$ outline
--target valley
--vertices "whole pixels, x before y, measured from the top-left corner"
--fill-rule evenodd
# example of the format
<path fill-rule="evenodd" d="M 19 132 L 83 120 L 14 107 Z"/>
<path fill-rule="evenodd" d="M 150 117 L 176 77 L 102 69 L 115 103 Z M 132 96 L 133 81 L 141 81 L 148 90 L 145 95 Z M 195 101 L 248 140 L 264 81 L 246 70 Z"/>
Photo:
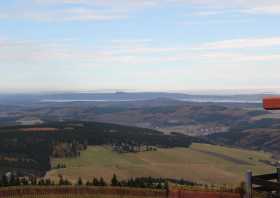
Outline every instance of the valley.
<path fill-rule="evenodd" d="M 0 133 L 1 139 L 1 157 L 0 172 L 15 171 L 25 175 L 35 175 L 56 180 L 62 175 L 71 181 L 81 177 L 86 180 L 96 176 L 109 180 L 114 173 L 124 180 L 133 177 L 147 177 L 180 178 L 199 183 L 210 183 L 238 185 L 244 177 L 244 172 L 249 169 L 260 174 L 272 171 L 277 166 L 279 157 L 280 133 L 279 112 L 264 111 L 259 103 L 229 103 L 195 102 L 176 100 L 169 98 L 150 98 L 150 100 L 130 101 L 101 101 L 42 102 L 29 102 L 17 104 L 10 104 L 9 109 L 2 104 Z"/>

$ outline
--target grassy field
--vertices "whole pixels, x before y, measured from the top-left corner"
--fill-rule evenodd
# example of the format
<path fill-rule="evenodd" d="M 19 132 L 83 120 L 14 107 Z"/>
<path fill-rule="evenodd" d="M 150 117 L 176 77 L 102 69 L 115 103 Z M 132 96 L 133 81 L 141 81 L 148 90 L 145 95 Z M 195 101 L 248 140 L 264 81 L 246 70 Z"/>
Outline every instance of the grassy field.
<path fill-rule="evenodd" d="M 242 179 L 245 172 L 249 169 L 253 170 L 256 174 L 267 173 L 275 170 L 274 168 L 261 162 L 261 160 L 268 160 L 273 161 L 270 154 L 262 152 L 251 151 L 224 147 L 204 144 L 194 144 L 189 148 L 159 149 L 156 151 L 126 154 L 120 154 L 112 151 L 110 147 L 100 146 L 89 147 L 87 150 L 82 152 L 80 158 L 64 159 L 52 159 L 52 165 L 55 166 L 59 163 L 66 164 L 66 169 L 55 169 L 47 173 L 47 177 L 54 179 L 58 179 L 58 175 L 63 175 L 74 182 L 79 176 L 86 180 L 90 180 L 93 176 L 98 177 L 104 177 L 108 182 L 115 172 L 121 178 L 148 176 L 175 178 L 182 178 L 197 182 L 204 182 L 218 184 L 239 184 Z"/>

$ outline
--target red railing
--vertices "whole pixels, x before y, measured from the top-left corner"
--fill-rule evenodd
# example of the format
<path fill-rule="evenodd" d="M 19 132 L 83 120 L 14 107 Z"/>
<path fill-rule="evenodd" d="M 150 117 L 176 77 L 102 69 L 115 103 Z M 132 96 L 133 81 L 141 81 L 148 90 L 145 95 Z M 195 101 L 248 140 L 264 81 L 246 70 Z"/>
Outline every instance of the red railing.
<path fill-rule="evenodd" d="M 108 195 L 124 197 L 124 196 L 129 197 L 149 197 L 162 198 L 166 198 L 166 191 L 164 190 L 142 189 L 135 188 L 101 187 L 11 187 L 7 188 L 4 188 L 0 189 L 0 198 L 18 197 L 23 196 L 30 196 L 37 195 L 35 196 L 46 195 L 100 195 L 104 196 Z"/>
<path fill-rule="evenodd" d="M 18 187 L 0 188 L 0 198 L 5 198 L 26 196 L 57 195 L 65 195 L 67 198 L 67 195 L 75 196 L 88 195 L 112 196 L 123 197 L 139 197 L 162 198 L 241 198 L 238 192 L 232 193 L 234 192 L 228 192 L 210 191 L 200 190 L 182 189 L 174 187 L 169 189 L 168 191 L 164 190 L 148 189 L 135 188 L 113 187 L 63 187 L 60 186 L 56 187 Z"/>
<path fill-rule="evenodd" d="M 201 191 L 195 190 L 177 189 L 171 189 L 169 193 L 169 198 L 239 198 L 241 197 L 239 193 L 235 192 L 228 192 L 210 191 Z"/>

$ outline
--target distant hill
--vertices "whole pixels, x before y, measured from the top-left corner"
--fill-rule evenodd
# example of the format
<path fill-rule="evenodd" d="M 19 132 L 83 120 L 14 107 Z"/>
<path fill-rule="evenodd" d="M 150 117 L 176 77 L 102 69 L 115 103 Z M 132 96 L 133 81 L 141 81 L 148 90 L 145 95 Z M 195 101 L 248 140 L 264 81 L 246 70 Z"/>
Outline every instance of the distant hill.
<path fill-rule="evenodd" d="M 254 103 L 260 103 L 264 95 L 259 94 L 247 95 L 193 95 L 182 93 L 153 92 L 134 92 L 130 93 L 126 92 L 117 92 L 115 93 L 67 93 L 45 94 L 0 94 L 0 104 L 26 104 L 44 102 L 60 102 L 97 101 L 136 101 L 151 100 L 161 98 L 165 98 L 174 100 L 200 102 L 219 102 Z"/>
<path fill-rule="evenodd" d="M 258 150 L 262 150 L 271 152 L 275 154 L 279 158 L 280 150 L 280 119 L 272 119 L 266 118 L 268 119 L 263 119 L 248 123 L 244 122 L 237 125 L 233 127 L 229 131 L 225 133 L 213 134 L 209 135 L 207 138 L 214 143 L 219 144 L 227 145 L 244 148 Z"/>

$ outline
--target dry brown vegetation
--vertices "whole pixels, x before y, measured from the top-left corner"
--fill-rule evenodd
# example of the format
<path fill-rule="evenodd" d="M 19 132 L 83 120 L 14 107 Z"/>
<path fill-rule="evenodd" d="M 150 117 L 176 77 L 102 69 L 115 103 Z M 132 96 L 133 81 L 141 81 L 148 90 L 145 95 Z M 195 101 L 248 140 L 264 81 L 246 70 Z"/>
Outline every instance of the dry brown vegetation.
<path fill-rule="evenodd" d="M 155 151 L 135 153 L 120 154 L 112 151 L 110 147 L 90 147 L 85 151 L 81 152 L 80 158 L 54 159 L 52 161 L 54 168 L 58 163 L 67 165 L 65 169 L 56 169 L 48 172 L 47 176 L 53 179 L 57 178 L 60 174 L 68 178 L 69 180 L 74 181 L 80 176 L 87 180 L 91 180 L 93 176 L 98 177 L 104 177 L 108 182 L 115 172 L 121 179 L 133 177 L 146 177 L 151 176 L 155 177 L 176 178 L 182 178 L 199 183 L 204 182 L 212 184 L 229 184 L 238 185 L 244 177 L 245 172 L 250 169 L 257 173 L 266 173 L 274 170 L 273 167 L 261 162 L 273 160 L 270 154 L 262 152 L 258 152 L 203 144 L 194 144 L 189 148 L 159 149 Z"/>
<path fill-rule="evenodd" d="M 34 127 L 30 128 L 23 128 L 19 129 L 20 131 L 27 132 L 55 132 L 59 130 L 60 129 L 55 128 L 43 127 Z"/>

